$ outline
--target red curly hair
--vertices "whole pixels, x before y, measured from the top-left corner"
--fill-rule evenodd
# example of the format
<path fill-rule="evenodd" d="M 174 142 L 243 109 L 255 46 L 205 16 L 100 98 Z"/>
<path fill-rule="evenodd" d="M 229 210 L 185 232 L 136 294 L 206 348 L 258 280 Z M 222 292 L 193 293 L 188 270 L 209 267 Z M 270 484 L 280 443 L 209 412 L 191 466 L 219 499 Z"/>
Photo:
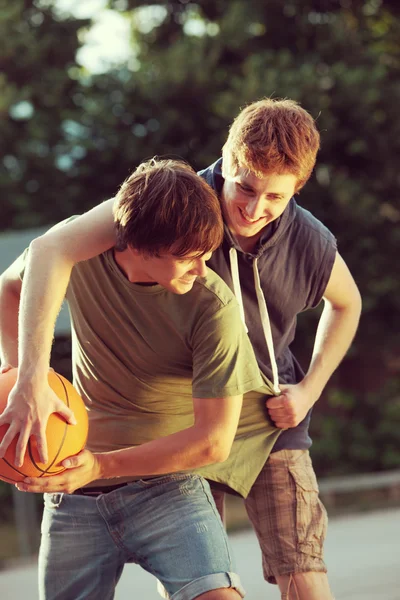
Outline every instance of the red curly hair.
<path fill-rule="evenodd" d="M 297 177 L 296 193 L 302 188 L 309 178 L 314 167 L 320 143 L 320 136 L 313 117 L 295 101 L 287 99 L 271 99 L 267 98 L 253 103 L 244 108 L 232 123 L 227 140 L 223 148 L 223 170 L 231 175 L 236 175 L 238 168 L 243 167 L 261 177 L 269 173 L 291 173 Z"/>

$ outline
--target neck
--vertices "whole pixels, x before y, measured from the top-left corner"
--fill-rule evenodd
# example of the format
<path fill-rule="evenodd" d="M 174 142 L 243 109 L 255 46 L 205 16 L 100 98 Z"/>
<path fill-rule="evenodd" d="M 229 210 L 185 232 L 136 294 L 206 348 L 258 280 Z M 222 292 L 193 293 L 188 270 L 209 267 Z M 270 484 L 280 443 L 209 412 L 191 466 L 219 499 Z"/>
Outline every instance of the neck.
<path fill-rule="evenodd" d="M 155 284 L 156 282 L 150 278 L 143 266 L 143 258 L 137 255 L 134 255 L 131 249 L 128 248 L 123 251 L 116 251 L 114 248 L 114 258 L 117 265 L 128 280 L 132 283 L 140 283 Z"/>
<path fill-rule="evenodd" d="M 254 238 L 250 238 L 238 236 L 236 238 L 241 248 L 244 252 L 251 253 L 255 250 L 258 240 L 260 236 L 255 236 Z"/>
<path fill-rule="evenodd" d="M 231 231 L 231 235 L 240 247 L 243 252 L 252 253 L 256 248 L 258 242 L 261 236 L 262 232 L 257 233 L 255 236 L 250 237 L 246 237 L 238 235 Z"/>

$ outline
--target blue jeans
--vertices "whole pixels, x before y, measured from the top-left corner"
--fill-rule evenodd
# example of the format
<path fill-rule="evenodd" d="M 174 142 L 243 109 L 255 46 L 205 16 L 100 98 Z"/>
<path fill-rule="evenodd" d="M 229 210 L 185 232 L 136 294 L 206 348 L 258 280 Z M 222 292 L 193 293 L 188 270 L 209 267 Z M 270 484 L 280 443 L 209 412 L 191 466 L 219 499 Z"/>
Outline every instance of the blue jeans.
<path fill-rule="evenodd" d="M 126 562 L 135 562 L 160 580 L 173 600 L 191 600 L 212 589 L 234 587 L 243 598 L 244 593 L 234 569 L 226 535 L 207 482 L 199 475 L 175 474 L 135 482 L 96 497 L 55 493 L 44 495 L 45 505 L 42 524 L 42 538 L 39 556 L 39 595 L 41 600 L 111 600 Z"/>

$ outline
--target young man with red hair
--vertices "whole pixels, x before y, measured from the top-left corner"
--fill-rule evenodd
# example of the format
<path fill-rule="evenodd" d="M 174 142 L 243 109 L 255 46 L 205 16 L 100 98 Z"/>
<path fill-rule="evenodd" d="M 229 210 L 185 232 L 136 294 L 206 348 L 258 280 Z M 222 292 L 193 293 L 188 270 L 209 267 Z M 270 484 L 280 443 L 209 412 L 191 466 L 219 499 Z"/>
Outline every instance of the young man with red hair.
<path fill-rule="evenodd" d="M 361 307 L 360 294 L 347 266 L 337 251 L 335 239 L 328 229 L 309 212 L 297 204 L 295 197 L 309 179 L 315 164 L 320 138 L 313 117 L 294 101 L 265 99 L 248 105 L 234 121 L 223 149 L 223 157 L 200 174 L 217 192 L 220 197 L 226 226 L 223 245 L 214 254 L 209 264 L 231 287 L 242 304 L 245 322 L 261 371 L 272 381 L 275 395 L 266 402 L 271 420 L 283 431 L 245 501 L 248 514 L 259 540 L 263 556 L 264 578 L 271 583 L 278 583 L 283 598 L 307 600 L 332 600 L 323 559 L 323 546 L 327 525 L 326 511 L 318 497 L 318 487 L 309 452 L 311 441 L 308 432 L 312 408 L 320 396 L 327 382 L 347 351 L 357 328 Z M 318 305 L 323 298 L 324 308 L 320 319 L 309 369 L 305 375 L 290 349 L 295 333 L 297 315 Z M 213 492 L 218 506 L 224 501 L 219 492 Z"/>

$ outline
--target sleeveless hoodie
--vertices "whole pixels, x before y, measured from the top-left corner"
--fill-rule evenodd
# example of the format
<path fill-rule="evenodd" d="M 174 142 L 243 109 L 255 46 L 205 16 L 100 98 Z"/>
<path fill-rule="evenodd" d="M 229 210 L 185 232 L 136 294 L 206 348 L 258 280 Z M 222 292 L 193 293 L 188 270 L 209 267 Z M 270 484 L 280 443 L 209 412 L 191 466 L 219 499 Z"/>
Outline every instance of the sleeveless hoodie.
<path fill-rule="evenodd" d="M 290 349 L 290 345 L 294 339 L 298 314 L 316 306 L 320 303 L 330 277 L 336 254 L 336 240 L 330 231 L 308 211 L 299 206 L 293 197 L 280 217 L 266 226 L 254 251 L 249 253 L 242 250 L 226 226 L 223 244 L 213 255 L 208 264 L 232 289 L 241 307 L 241 314 L 254 349 L 261 372 L 272 382 L 275 393 L 279 395 L 279 383 L 296 384 L 302 380 L 304 373 Z M 283 431 L 275 444 L 273 451 L 285 449 L 306 449 L 312 445 L 308 432 L 311 410 L 297 427 Z M 224 181 L 221 170 L 222 158 L 199 173 L 220 197 Z"/>

